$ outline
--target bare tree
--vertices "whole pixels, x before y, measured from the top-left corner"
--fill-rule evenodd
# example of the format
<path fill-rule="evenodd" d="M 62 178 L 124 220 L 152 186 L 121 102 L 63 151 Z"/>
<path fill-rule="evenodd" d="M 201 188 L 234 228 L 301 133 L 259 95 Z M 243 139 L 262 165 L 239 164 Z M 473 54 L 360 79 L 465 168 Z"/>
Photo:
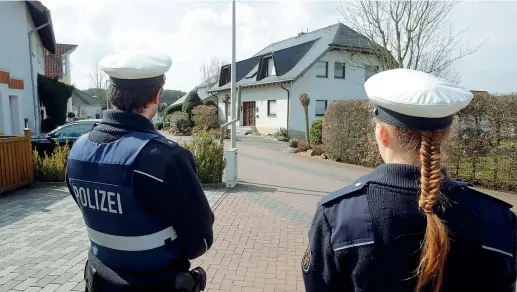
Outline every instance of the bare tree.
<path fill-rule="evenodd" d="M 95 62 L 92 66 L 92 71 L 89 75 L 90 81 L 92 88 L 99 89 L 107 89 L 107 77 L 105 73 L 100 69 L 99 62 Z"/>
<path fill-rule="evenodd" d="M 450 66 L 456 61 L 475 52 L 482 46 L 484 42 L 473 48 L 469 48 L 467 42 L 463 41 L 463 34 L 466 30 L 454 32 L 451 28 L 447 28 L 447 18 L 453 7 L 458 3 L 454 1 L 375 1 L 361 0 L 343 2 L 339 8 L 345 24 L 368 39 L 369 46 L 367 54 L 354 54 L 354 66 L 372 66 L 372 59 L 366 56 L 373 55 L 378 57 L 380 64 L 380 69 L 407 68 L 423 71 L 440 77 L 459 82 L 459 74 Z M 364 53 L 364 49 L 360 52 Z"/>
<path fill-rule="evenodd" d="M 96 97 L 101 105 L 103 110 L 107 109 L 108 106 L 106 101 L 108 97 L 107 98 L 108 82 L 108 78 L 106 74 L 100 69 L 99 62 L 95 62 L 92 66 L 91 71 L 89 74 L 91 88 L 88 89 L 87 92 L 89 94 Z"/>
<path fill-rule="evenodd" d="M 218 80 L 219 78 L 220 71 L 221 67 L 227 64 L 228 64 L 228 62 L 224 60 L 216 58 L 217 57 L 212 57 L 208 63 L 204 63 L 201 67 L 200 70 L 202 82 L 209 80 L 211 78 L 215 78 L 212 80 Z"/>

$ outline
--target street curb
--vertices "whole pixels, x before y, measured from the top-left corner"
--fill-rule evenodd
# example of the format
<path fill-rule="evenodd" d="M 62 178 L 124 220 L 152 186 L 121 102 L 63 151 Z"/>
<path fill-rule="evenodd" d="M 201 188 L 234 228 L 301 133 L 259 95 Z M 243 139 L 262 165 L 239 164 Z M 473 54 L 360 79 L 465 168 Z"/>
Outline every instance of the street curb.
<path fill-rule="evenodd" d="M 203 184 L 202 182 L 201 187 L 202 185 L 203 189 L 217 189 L 226 188 L 226 184 L 224 183 L 211 183 Z"/>

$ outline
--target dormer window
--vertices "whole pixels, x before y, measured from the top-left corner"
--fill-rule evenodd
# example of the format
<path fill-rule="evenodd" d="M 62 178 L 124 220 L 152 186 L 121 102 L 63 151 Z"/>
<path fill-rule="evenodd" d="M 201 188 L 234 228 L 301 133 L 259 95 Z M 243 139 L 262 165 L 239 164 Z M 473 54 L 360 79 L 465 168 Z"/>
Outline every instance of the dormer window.
<path fill-rule="evenodd" d="M 276 70 L 274 64 L 274 60 L 272 56 L 268 56 L 264 56 L 261 60 L 259 66 L 259 73 L 256 80 L 260 80 L 265 78 L 269 76 L 275 76 L 276 74 Z"/>
<path fill-rule="evenodd" d="M 226 66 L 221 68 L 221 72 L 219 82 L 219 86 L 222 86 L 230 82 L 231 80 L 231 70 L 230 66 Z"/>

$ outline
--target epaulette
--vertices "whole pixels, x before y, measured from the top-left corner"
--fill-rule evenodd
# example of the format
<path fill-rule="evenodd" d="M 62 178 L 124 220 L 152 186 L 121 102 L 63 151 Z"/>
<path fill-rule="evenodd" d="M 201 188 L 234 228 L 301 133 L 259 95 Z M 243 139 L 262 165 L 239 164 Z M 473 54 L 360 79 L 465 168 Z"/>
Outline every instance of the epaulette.
<path fill-rule="evenodd" d="M 173 148 L 179 145 L 178 144 L 178 143 L 163 136 L 159 136 L 159 137 L 153 139 L 153 141 L 155 141 L 168 145 L 168 146 Z"/>
<path fill-rule="evenodd" d="M 322 198 L 320 202 L 321 205 L 324 205 L 339 198 L 346 196 L 361 190 L 370 182 L 364 177 L 345 187 L 331 193 L 330 193 Z"/>
<path fill-rule="evenodd" d="M 474 194 L 490 200 L 494 202 L 502 205 L 509 208 L 513 208 L 513 205 L 509 204 L 509 203 L 499 199 L 495 197 L 485 193 L 479 190 L 475 189 L 473 184 L 468 182 L 451 180 L 447 180 L 444 184 L 443 187 L 449 192 L 457 190 L 460 188 L 465 190 L 470 191 Z"/>

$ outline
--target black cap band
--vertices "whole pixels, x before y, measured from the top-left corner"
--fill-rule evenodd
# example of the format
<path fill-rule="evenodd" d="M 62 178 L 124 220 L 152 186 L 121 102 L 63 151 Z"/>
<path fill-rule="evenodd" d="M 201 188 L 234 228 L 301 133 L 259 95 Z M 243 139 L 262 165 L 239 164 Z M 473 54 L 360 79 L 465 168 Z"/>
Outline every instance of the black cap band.
<path fill-rule="evenodd" d="M 156 77 L 147 78 L 141 79 L 122 79 L 111 77 L 110 76 L 110 80 L 113 85 L 119 89 L 132 89 L 155 88 L 162 88 L 165 83 L 165 75 L 162 74 Z"/>
<path fill-rule="evenodd" d="M 372 116 L 384 122 L 397 126 L 404 128 L 414 129 L 426 131 L 437 130 L 446 128 L 452 125 L 454 117 L 454 115 L 449 116 L 441 118 L 428 118 L 409 116 L 404 114 L 398 113 L 388 109 L 381 107 L 377 105 L 373 105 Z"/>

